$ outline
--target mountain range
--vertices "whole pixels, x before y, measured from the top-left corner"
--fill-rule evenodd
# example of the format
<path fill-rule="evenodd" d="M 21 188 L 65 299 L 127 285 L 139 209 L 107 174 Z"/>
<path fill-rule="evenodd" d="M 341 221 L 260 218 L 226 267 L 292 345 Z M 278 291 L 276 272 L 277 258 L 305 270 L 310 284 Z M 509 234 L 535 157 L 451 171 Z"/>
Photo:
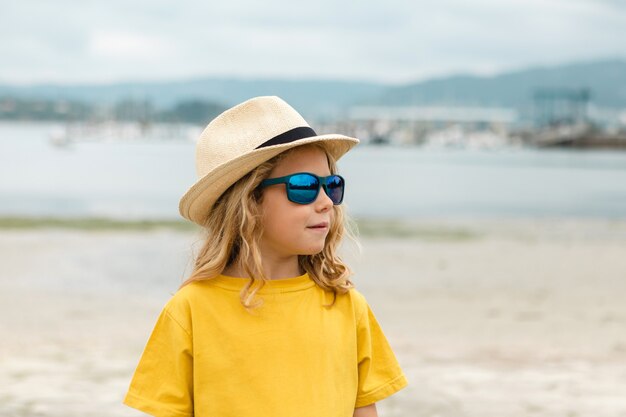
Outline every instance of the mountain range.
<path fill-rule="evenodd" d="M 7 97 L 26 99 L 69 100 L 91 103 L 114 103 L 123 100 L 142 100 L 149 101 L 158 108 L 169 108 L 184 100 L 203 100 L 227 107 L 257 95 L 278 95 L 286 100 L 307 117 L 318 117 L 331 116 L 352 106 L 372 105 L 381 106 L 422 106 L 426 105 L 500 107 L 512 108 L 524 113 L 532 105 L 534 94 L 541 90 L 587 89 L 590 95 L 590 103 L 601 108 L 626 108 L 626 59 L 607 59 L 598 61 L 578 62 L 547 67 L 535 67 L 506 72 L 491 76 L 455 75 L 400 85 L 361 81 L 301 79 L 242 79 L 209 77 L 186 80 L 151 82 L 125 82 L 106 84 L 56 84 L 18 85 L 0 84 L 0 98 Z"/>

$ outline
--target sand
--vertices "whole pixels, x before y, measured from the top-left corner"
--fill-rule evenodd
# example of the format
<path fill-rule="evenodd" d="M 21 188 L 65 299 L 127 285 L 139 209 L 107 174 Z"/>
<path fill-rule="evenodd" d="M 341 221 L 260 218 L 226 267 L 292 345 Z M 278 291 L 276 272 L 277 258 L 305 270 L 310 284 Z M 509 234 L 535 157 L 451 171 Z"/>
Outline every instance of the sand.
<path fill-rule="evenodd" d="M 408 227 L 432 231 L 402 237 L 363 237 L 361 256 L 345 251 L 356 272 L 354 282 L 370 302 L 409 380 L 410 386 L 378 404 L 379 416 L 588 416 L 601 417 L 626 416 L 626 220 L 420 220 Z M 89 231 L 54 229 L 12 230 L 0 230 L 0 417 L 143 416 L 121 403 L 135 366 L 158 313 L 188 271 L 194 233 L 164 229 L 151 231 Z"/>

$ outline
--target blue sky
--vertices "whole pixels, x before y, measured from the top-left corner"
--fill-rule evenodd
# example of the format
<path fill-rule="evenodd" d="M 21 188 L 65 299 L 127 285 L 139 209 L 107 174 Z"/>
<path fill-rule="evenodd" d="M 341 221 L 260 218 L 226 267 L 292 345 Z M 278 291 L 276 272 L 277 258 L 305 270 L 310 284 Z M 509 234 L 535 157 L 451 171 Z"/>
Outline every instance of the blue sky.
<path fill-rule="evenodd" d="M 317 0 L 313 2 L 261 1 L 180 1 L 148 0 L 134 1 L 0 0 L 0 83 L 103 83 L 130 80 L 169 80 L 203 76 L 219 76 L 253 78 L 314 78 L 381 81 L 399 83 L 459 73 L 490 74 L 532 66 L 607 58 L 626 58 L 626 0 L 500 0 L 348 1 Z"/>

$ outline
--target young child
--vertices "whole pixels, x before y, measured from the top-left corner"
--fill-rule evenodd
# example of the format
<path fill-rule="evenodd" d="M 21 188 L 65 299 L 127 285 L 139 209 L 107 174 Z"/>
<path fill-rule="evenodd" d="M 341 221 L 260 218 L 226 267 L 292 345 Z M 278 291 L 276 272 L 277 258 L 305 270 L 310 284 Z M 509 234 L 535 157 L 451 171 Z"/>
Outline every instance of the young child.
<path fill-rule="evenodd" d="M 282 417 L 322 417 L 377 416 L 375 403 L 408 385 L 404 375 L 367 302 L 350 281 L 351 271 L 336 254 L 341 240 L 347 232 L 342 205 L 345 181 L 336 171 L 336 161 L 359 141 L 339 134 L 317 135 L 297 112 L 278 97 L 255 97 L 224 112 L 207 125 L 196 146 L 196 166 L 199 179 L 180 200 L 180 215 L 202 226 L 207 238 L 197 256 L 193 272 L 163 308 L 142 355 L 123 403 L 157 417 Z"/>

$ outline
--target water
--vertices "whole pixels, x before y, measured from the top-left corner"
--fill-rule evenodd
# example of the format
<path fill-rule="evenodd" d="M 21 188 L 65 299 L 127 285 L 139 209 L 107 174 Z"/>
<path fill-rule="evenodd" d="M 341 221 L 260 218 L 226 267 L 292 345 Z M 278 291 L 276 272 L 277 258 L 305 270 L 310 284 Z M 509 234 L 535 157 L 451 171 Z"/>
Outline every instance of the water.
<path fill-rule="evenodd" d="M 437 150 L 359 146 L 339 161 L 340 172 L 347 178 L 346 203 L 352 215 L 382 218 L 444 217 L 539 217 L 556 216 L 618 218 L 626 218 L 626 152 L 558 150 L 501 150 L 493 151 Z M 134 143 L 82 143 L 69 148 L 57 148 L 50 145 L 48 135 L 58 124 L 0 123 L 0 215 L 73 217 L 78 216 L 130 219 L 179 219 L 178 202 L 183 193 L 195 182 L 194 143 L 190 141 L 146 141 Z"/>

